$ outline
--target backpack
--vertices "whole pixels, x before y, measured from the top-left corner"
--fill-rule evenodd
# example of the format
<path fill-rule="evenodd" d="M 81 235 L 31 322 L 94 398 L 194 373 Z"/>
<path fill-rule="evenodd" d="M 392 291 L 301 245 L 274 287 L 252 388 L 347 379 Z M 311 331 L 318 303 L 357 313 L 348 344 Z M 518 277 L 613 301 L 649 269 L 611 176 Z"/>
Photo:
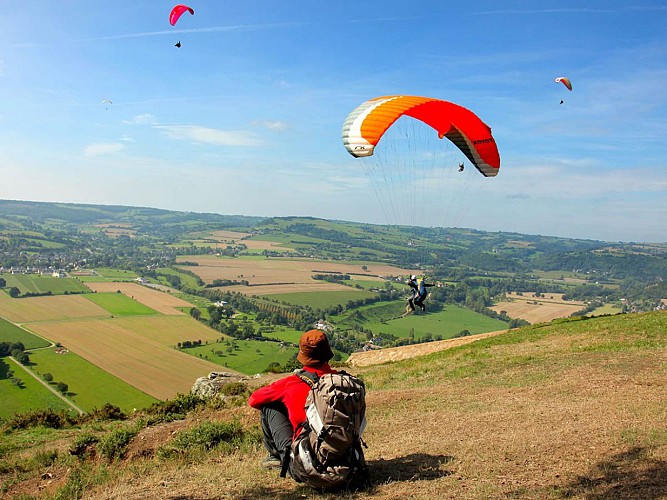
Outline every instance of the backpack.
<path fill-rule="evenodd" d="M 362 447 L 366 446 L 361 437 L 366 425 L 365 412 L 365 385 L 360 379 L 343 371 L 325 374 L 320 377 L 312 372 L 301 370 L 295 374 L 310 385 L 311 389 L 307 397 L 305 406 L 307 419 L 300 434 L 292 442 L 288 460 L 283 465 L 282 477 L 289 468 L 290 474 L 297 482 L 301 482 L 320 490 L 357 489 L 364 486 L 368 480 L 368 472 Z"/>

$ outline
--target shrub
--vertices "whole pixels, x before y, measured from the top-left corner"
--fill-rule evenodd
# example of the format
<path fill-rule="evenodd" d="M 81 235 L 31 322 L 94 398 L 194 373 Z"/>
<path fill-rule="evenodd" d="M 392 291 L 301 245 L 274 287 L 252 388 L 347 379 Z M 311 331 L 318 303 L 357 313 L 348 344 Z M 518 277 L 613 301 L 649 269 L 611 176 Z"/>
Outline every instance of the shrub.
<path fill-rule="evenodd" d="M 125 420 L 127 417 L 118 406 L 113 405 L 107 402 L 103 407 L 99 409 L 95 408 L 82 418 L 86 421 L 95 421 L 118 420 Z"/>
<path fill-rule="evenodd" d="M 41 409 L 15 415 L 6 421 L 6 427 L 10 429 L 24 429 L 33 427 L 42 426 L 55 429 L 59 429 L 71 426 L 77 422 L 77 418 L 72 416 L 63 410 L 57 412 L 51 409 Z"/>
<path fill-rule="evenodd" d="M 202 397 L 191 394 L 178 394 L 174 399 L 153 403 L 149 408 L 145 410 L 148 415 L 158 416 L 159 420 L 166 421 L 184 418 L 188 412 L 202 405 L 206 404 L 206 400 Z"/>
<path fill-rule="evenodd" d="M 86 433 L 79 436 L 72 444 L 69 449 L 69 453 L 80 458 L 84 458 L 87 452 L 91 446 L 99 442 L 99 438 L 94 435 Z"/>
<path fill-rule="evenodd" d="M 222 395 L 229 396 L 242 396 L 249 395 L 250 391 L 247 385 L 241 382 L 232 382 L 223 386 L 220 391 Z"/>
<path fill-rule="evenodd" d="M 128 445 L 132 439 L 139 431 L 135 428 L 121 428 L 115 430 L 104 436 L 98 441 L 97 449 L 101 455 L 111 462 L 122 457 L 124 454 Z"/>
<path fill-rule="evenodd" d="M 168 458 L 178 454 L 183 454 L 192 451 L 197 451 L 201 452 L 211 450 L 220 446 L 226 446 L 230 449 L 244 444 L 253 444 L 261 442 L 259 432 L 249 432 L 244 430 L 238 421 L 230 422 L 215 422 L 207 421 L 198 426 L 178 432 L 170 443 L 158 450 L 158 455 L 164 458 Z"/>

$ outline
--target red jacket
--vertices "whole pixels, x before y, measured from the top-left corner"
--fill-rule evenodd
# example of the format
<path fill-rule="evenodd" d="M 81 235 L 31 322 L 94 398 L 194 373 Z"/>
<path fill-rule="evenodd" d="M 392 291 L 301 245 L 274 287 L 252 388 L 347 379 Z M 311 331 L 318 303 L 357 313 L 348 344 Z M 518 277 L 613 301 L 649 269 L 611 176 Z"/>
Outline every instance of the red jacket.
<path fill-rule="evenodd" d="M 309 385 L 296 375 L 292 375 L 276 381 L 269 385 L 256 390 L 250 396 L 248 402 L 250 406 L 257 409 L 261 409 L 265 405 L 274 402 L 281 402 L 286 406 L 291 424 L 295 432 L 306 419 L 305 406 L 305 402 L 310 389 Z M 337 373 L 337 371 L 331 368 L 328 363 L 324 363 L 316 367 L 309 367 L 303 366 L 305 370 L 316 373 L 320 376 L 329 373 Z"/>

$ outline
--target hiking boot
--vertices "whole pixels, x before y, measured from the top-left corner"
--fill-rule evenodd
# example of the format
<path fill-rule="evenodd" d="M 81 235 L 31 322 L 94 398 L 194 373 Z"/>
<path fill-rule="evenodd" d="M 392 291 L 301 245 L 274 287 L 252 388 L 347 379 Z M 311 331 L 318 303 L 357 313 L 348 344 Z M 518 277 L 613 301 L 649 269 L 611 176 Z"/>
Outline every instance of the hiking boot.
<path fill-rule="evenodd" d="M 269 469 L 281 469 L 282 467 L 281 459 L 278 457 L 272 455 L 268 455 L 267 457 L 263 459 L 260 463 L 261 467 Z"/>

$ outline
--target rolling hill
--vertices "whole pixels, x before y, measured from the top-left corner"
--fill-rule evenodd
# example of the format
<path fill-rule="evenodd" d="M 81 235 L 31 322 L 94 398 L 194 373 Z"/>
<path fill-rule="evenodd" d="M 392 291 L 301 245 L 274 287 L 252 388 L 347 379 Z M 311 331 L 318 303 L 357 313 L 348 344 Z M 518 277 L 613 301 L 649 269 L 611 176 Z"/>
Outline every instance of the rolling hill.
<path fill-rule="evenodd" d="M 510 498 L 612 498 L 655 499 L 667 497 L 667 438 L 665 397 L 667 393 L 667 312 L 654 312 L 572 320 L 530 326 L 425 356 L 374 366 L 350 369 L 365 379 L 368 391 L 367 459 L 371 468 L 371 488 L 344 497 L 357 499 Z M 3 494 L 8 497 L 65 498 L 236 498 L 257 499 L 342 498 L 338 495 L 319 495 L 258 465 L 264 455 L 258 429 L 258 413 L 245 405 L 246 394 L 222 404 L 201 404 L 177 419 L 158 419 L 156 411 L 139 412 L 127 420 L 77 424 L 59 429 L 39 428 L 5 429 L 1 449 Z M 235 426 L 235 440 L 208 446 L 202 436 L 212 436 L 212 426 Z"/>

